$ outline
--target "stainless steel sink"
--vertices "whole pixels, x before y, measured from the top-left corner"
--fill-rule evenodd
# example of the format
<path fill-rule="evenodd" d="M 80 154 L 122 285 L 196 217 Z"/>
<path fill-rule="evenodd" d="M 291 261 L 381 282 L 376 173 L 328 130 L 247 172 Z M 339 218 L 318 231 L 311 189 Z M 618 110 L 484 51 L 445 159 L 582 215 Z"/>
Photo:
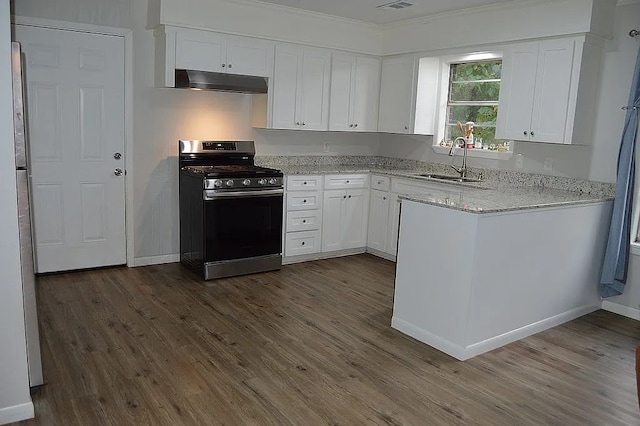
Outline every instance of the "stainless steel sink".
<path fill-rule="evenodd" d="M 479 182 L 482 180 L 474 178 L 455 176 L 435 174 L 419 174 L 419 176 L 428 178 L 436 180 L 441 180 L 451 182 L 466 182 L 470 183 L 475 182 Z"/>

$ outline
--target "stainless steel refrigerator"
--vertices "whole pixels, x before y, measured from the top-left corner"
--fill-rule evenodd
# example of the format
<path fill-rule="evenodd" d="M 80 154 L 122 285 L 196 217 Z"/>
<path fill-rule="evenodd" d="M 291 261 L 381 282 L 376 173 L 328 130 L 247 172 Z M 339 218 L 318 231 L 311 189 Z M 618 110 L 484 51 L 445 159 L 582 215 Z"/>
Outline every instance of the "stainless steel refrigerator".
<path fill-rule="evenodd" d="M 28 138 L 26 132 L 21 49 L 19 43 L 13 42 L 12 47 L 12 81 L 14 108 L 14 132 L 16 173 L 18 200 L 19 230 L 21 253 L 22 279 L 28 364 L 30 387 L 38 386 L 43 384 L 43 377 L 38 323 L 36 299 L 36 293 L 31 225 L 29 184 L 30 180 L 30 173 L 28 165 Z"/>

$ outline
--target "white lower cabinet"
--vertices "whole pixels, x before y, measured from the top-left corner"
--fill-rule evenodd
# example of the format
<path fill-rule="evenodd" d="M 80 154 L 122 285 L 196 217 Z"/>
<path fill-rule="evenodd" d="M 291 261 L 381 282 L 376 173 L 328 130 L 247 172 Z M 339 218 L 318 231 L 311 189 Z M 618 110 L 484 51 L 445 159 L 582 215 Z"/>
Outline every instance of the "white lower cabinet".
<path fill-rule="evenodd" d="M 372 189 L 370 197 L 367 247 L 384 253 L 387 249 L 390 196 L 389 191 L 384 191 Z"/>
<path fill-rule="evenodd" d="M 284 257 L 290 257 L 315 254 L 321 252 L 322 204 L 322 198 L 323 176 L 288 176 L 286 180 L 284 253 Z"/>
<path fill-rule="evenodd" d="M 360 189 L 336 190 L 325 190 L 323 204 L 322 252 L 366 247 L 368 214 L 368 188 Z"/>

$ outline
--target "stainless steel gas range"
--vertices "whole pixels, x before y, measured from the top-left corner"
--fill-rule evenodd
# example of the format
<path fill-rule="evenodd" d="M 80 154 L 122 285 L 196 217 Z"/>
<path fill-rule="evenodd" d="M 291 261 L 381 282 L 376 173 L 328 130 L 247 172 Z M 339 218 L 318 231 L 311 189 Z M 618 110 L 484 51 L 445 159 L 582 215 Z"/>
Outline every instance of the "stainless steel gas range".
<path fill-rule="evenodd" d="M 283 176 L 281 171 L 254 165 L 255 148 L 253 141 L 194 141 L 180 140 L 179 145 L 180 249 L 181 263 L 200 274 L 205 280 L 280 269 L 282 262 Z"/>

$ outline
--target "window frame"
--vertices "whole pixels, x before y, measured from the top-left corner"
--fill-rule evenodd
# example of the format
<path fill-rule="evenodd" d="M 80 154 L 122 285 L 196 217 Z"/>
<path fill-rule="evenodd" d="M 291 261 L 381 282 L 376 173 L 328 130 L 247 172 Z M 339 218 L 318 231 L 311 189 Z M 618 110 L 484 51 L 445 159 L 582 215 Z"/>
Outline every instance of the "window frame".
<path fill-rule="evenodd" d="M 438 95 L 436 130 L 433 140 L 432 147 L 436 153 L 444 154 L 448 154 L 451 148 L 440 146 L 440 141 L 444 140 L 446 133 L 447 110 L 449 93 L 451 66 L 455 64 L 486 61 L 498 59 L 502 60 L 504 54 L 500 51 L 489 51 L 485 52 L 477 52 L 464 54 L 444 56 L 440 58 L 440 77 Z M 470 157 L 475 157 L 492 159 L 507 160 L 513 157 L 515 142 L 510 140 L 509 150 L 505 152 L 469 149 L 466 154 Z"/>

